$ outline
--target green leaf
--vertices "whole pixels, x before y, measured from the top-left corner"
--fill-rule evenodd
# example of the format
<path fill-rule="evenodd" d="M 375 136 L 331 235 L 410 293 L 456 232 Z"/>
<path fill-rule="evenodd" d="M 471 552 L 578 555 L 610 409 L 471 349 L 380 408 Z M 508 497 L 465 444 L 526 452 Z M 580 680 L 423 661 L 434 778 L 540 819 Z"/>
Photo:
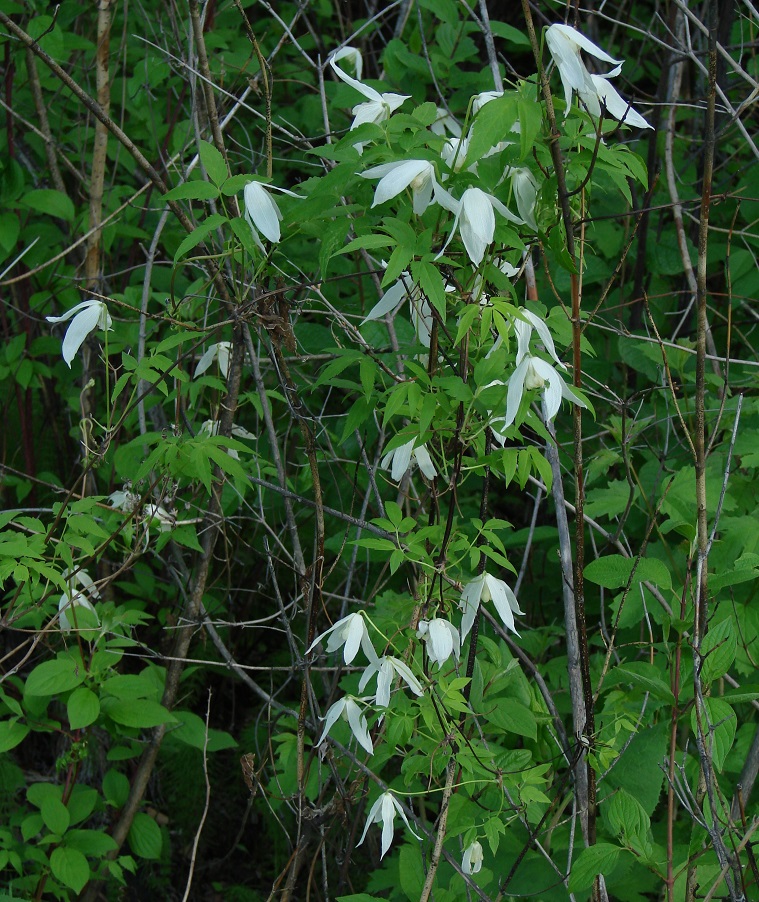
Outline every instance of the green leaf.
<path fill-rule="evenodd" d="M 102 703 L 102 711 L 116 723 L 129 727 L 142 728 L 154 727 L 164 723 L 173 723 L 177 720 L 168 710 L 157 702 L 144 699 L 132 701 L 126 700 L 104 699 Z"/>
<path fill-rule="evenodd" d="M 122 773 L 114 769 L 110 769 L 106 773 L 103 779 L 102 790 L 107 803 L 117 808 L 123 807 L 128 797 L 130 789 L 130 784 L 128 778 Z"/>
<path fill-rule="evenodd" d="M 91 874 L 90 867 L 84 855 L 77 849 L 60 846 L 53 850 L 50 857 L 50 862 L 52 873 L 59 882 L 72 889 L 75 893 L 79 894 L 90 879 Z"/>
<path fill-rule="evenodd" d="M 68 830 L 65 839 L 65 848 L 76 849 L 84 854 L 88 854 L 96 858 L 102 857 L 108 853 L 117 849 L 118 847 L 114 839 L 107 833 L 101 830 L 89 829 Z"/>
<path fill-rule="evenodd" d="M 711 755 L 714 766 L 717 771 L 722 771 L 726 757 L 733 744 L 737 727 L 737 717 L 731 705 L 719 698 L 705 698 L 702 724 L 707 752 Z M 697 735 L 697 710 L 695 704 L 691 712 L 691 726 L 694 736 Z"/>
<path fill-rule="evenodd" d="M 60 799 L 52 796 L 47 796 L 42 802 L 40 809 L 43 821 L 47 827 L 51 832 L 62 836 L 68 828 L 70 821 L 70 812 Z"/>
<path fill-rule="evenodd" d="M 75 210 L 73 202 L 65 193 L 52 189 L 36 189 L 25 194 L 22 200 L 22 205 L 30 209 L 54 218 L 62 219 L 68 222 L 72 222 L 75 215 Z"/>
<path fill-rule="evenodd" d="M 85 669 L 80 657 L 66 653 L 61 653 L 56 659 L 39 664 L 28 676 L 25 686 L 25 694 L 32 696 L 52 696 L 60 694 L 76 687 L 84 681 L 85 675 Z"/>
<path fill-rule="evenodd" d="M 208 182 L 201 180 L 195 180 L 183 183 L 168 191 L 164 196 L 164 200 L 173 200 L 196 199 L 201 200 L 214 199 L 219 196 L 219 191 L 217 187 Z"/>
<path fill-rule="evenodd" d="M 629 681 L 639 686 L 645 691 L 649 692 L 656 698 L 669 704 L 674 704 L 674 697 L 668 683 L 661 677 L 661 673 L 656 666 L 644 661 L 635 661 L 615 666 L 609 676 L 609 685 L 616 685 Z"/>
<path fill-rule="evenodd" d="M 206 725 L 203 719 L 192 712 L 182 710 L 173 712 L 175 718 L 181 726 L 171 730 L 171 737 L 187 745 L 202 750 L 205 746 L 210 753 L 223 749 L 236 747 L 237 743 L 229 733 L 212 728 L 208 729 L 208 741 L 206 747 Z"/>
<path fill-rule="evenodd" d="M 211 180 L 219 187 L 227 178 L 229 174 L 227 165 L 223 156 L 217 148 L 208 142 L 200 140 L 199 153 L 202 163 Z"/>
<path fill-rule="evenodd" d="M 608 843 L 598 843 L 583 850 L 575 861 L 570 872 L 568 887 L 570 892 L 578 892 L 590 888 L 593 884 L 596 876 L 600 874 L 606 876 L 610 875 L 615 868 L 620 855 L 624 850 L 619 846 Z"/>
<path fill-rule="evenodd" d="M 393 238 L 386 235 L 367 234 L 351 240 L 348 244 L 336 251 L 335 256 L 347 254 L 359 249 L 378 249 L 393 246 L 397 243 Z"/>
<path fill-rule="evenodd" d="M 650 828 L 650 818 L 639 801 L 624 789 L 618 789 L 603 807 L 604 814 L 614 834 L 623 839 L 633 837 L 644 841 Z"/>
<path fill-rule="evenodd" d="M 191 250 L 204 241 L 206 237 L 220 226 L 229 221 L 227 217 L 217 213 L 210 215 L 182 241 L 174 255 L 174 262 L 178 262 Z"/>
<path fill-rule="evenodd" d="M 446 294 L 442 275 L 437 267 L 432 262 L 414 262 L 411 269 L 414 280 L 419 284 L 428 301 L 438 313 L 444 323 L 446 316 Z"/>
<path fill-rule="evenodd" d="M 637 559 L 624 557 L 618 554 L 613 554 L 599 558 L 589 563 L 585 568 L 585 576 L 589 581 L 610 589 L 620 588 L 627 585 L 635 567 L 634 579 L 639 582 L 644 581 L 651 582 L 665 589 L 670 589 L 672 585 L 670 572 L 662 562 L 654 558 Z"/>
<path fill-rule="evenodd" d="M 98 696 L 87 687 L 79 687 L 72 692 L 67 702 L 67 711 L 70 725 L 73 730 L 88 726 L 96 721 L 100 712 L 100 702 Z"/>
<path fill-rule="evenodd" d="M 142 812 L 137 812 L 129 832 L 128 838 L 131 849 L 136 856 L 146 859 L 156 859 L 160 858 L 162 846 L 162 837 L 160 829 L 153 818 Z"/>
<path fill-rule="evenodd" d="M 623 788 L 640 803 L 645 812 L 651 816 L 658 802 L 664 778 L 664 771 L 662 767 L 667 752 L 669 736 L 667 723 L 661 723 L 652 728 L 643 729 L 634 737 L 614 768 L 608 775 L 610 786 Z"/>
<path fill-rule="evenodd" d="M 508 732 L 518 734 L 534 740 L 537 736 L 537 718 L 530 709 L 515 699 L 509 698 L 498 698 L 496 707 L 486 715 L 493 726 L 499 727 Z"/>
<path fill-rule="evenodd" d="M 14 748 L 22 742 L 28 733 L 30 728 L 25 724 L 19 722 L 15 717 L 11 719 L 0 722 L 0 754 L 8 751 Z"/>
<path fill-rule="evenodd" d="M 708 684 L 724 675 L 734 663 L 737 651 L 737 638 L 735 624 L 730 617 L 710 628 L 702 642 L 700 651 L 703 658 L 701 676 L 705 683 Z"/>
<path fill-rule="evenodd" d="M 473 123 L 466 163 L 469 165 L 480 160 L 486 152 L 501 141 L 506 139 L 510 129 L 518 120 L 517 98 L 513 92 L 488 102 L 480 109 Z"/>

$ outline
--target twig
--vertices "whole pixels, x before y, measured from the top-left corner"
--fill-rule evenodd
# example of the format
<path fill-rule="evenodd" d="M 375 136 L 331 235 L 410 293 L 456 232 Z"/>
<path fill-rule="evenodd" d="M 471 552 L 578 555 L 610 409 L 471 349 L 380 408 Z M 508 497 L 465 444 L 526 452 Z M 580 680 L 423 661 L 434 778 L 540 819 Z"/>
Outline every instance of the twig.
<path fill-rule="evenodd" d="M 185 891 L 181 902 L 188 902 L 197 856 L 200 838 L 210 805 L 211 786 L 208 771 L 207 749 L 208 745 L 212 690 L 209 686 L 202 755 L 203 755 L 203 768 L 205 783 L 205 803 L 198 827 L 194 838 L 190 862 L 190 866 Z"/>

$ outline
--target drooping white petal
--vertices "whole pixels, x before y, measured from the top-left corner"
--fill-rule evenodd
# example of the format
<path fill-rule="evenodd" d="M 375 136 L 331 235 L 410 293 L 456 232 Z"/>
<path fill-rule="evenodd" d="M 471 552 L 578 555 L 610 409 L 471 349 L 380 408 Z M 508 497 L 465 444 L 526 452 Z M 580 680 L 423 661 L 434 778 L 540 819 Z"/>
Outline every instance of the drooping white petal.
<path fill-rule="evenodd" d="M 346 664 L 350 664 L 356 656 L 360 645 L 370 662 L 377 660 L 377 655 L 371 642 L 364 618 L 360 613 L 353 613 L 338 621 L 320 635 L 316 637 L 307 650 L 307 655 L 328 635 L 327 652 L 333 652 L 345 644 L 344 659 Z"/>
<path fill-rule="evenodd" d="M 611 74 L 604 76 L 591 74 L 590 79 L 595 90 L 596 95 L 605 106 L 609 114 L 616 119 L 628 125 L 640 128 L 653 128 L 637 111 L 636 112 L 618 92 L 608 79 Z M 581 93 L 581 100 L 586 96 Z"/>
<path fill-rule="evenodd" d="M 283 218 L 278 207 L 264 185 L 258 182 L 249 182 L 244 189 L 245 215 L 253 230 L 255 238 L 258 230 L 271 242 L 276 243 L 280 241 L 281 235 L 279 222 Z"/>
<path fill-rule="evenodd" d="M 401 677 L 411 691 L 420 698 L 423 694 L 423 688 L 409 667 L 402 661 L 393 657 L 388 659 L 396 673 Z"/>
<path fill-rule="evenodd" d="M 482 92 L 474 97 L 472 101 L 472 113 L 475 114 L 485 105 L 492 100 L 497 99 L 503 96 L 503 91 L 485 91 L 487 92 Z"/>
<path fill-rule="evenodd" d="M 377 186 L 373 203 L 373 207 L 383 203 L 395 197 L 407 188 L 417 179 L 424 174 L 429 182 L 430 175 L 434 170 L 431 163 L 425 160 L 410 160 L 380 165 L 360 174 L 366 178 L 374 178 L 379 177 L 380 181 Z"/>
<path fill-rule="evenodd" d="M 317 746 L 321 745 L 327 736 L 330 730 L 341 716 L 346 707 L 347 697 L 340 699 L 336 702 L 328 709 L 327 713 L 323 719 L 325 724 L 322 734 L 317 743 Z"/>
<path fill-rule="evenodd" d="M 380 465 L 383 469 L 387 469 L 391 467 L 391 478 L 397 483 L 409 469 L 414 442 L 413 438 L 411 441 L 387 453 L 381 461 Z"/>
<path fill-rule="evenodd" d="M 387 792 L 382 797 L 381 815 L 382 819 L 381 859 L 389 849 L 394 835 L 394 824 L 395 808 L 393 804 L 394 799 L 391 793 Z"/>
<path fill-rule="evenodd" d="M 545 322 L 530 310 L 522 308 L 521 313 L 529 322 L 536 331 L 543 344 L 546 351 L 555 361 L 560 367 L 566 368 L 558 357 L 552 337 Z M 529 334 L 527 338 L 529 343 Z"/>
<path fill-rule="evenodd" d="M 381 819 L 382 805 L 385 793 L 383 794 L 373 804 L 368 813 L 363 832 L 357 846 L 360 846 L 363 842 L 367 834 L 369 827 L 374 823 L 378 823 Z"/>
<path fill-rule="evenodd" d="M 458 630 L 449 622 L 440 618 L 434 618 L 428 621 L 422 619 L 418 625 L 417 636 L 426 642 L 428 656 L 433 663 L 437 662 L 439 669 L 452 654 L 458 662 L 460 651 L 460 640 Z"/>
<path fill-rule="evenodd" d="M 112 321 L 104 302 L 92 299 L 78 304 L 61 316 L 49 316 L 45 318 L 50 322 L 57 323 L 73 319 L 65 334 L 62 346 L 62 355 L 64 360 L 69 366 L 89 334 L 99 328 L 105 331 L 112 330 Z"/>
<path fill-rule="evenodd" d="M 485 574 L 483 573 L 465 585 L 459 602 L 459 606 L 464 612 L 462 619 L 461 630 L 461 635 L 462 641 L 467 637 L 473 625 L 478 613 L 484 587 L 484 578 Z"/>
<path fill-rule="evenodd" d="M 62 632 L 69 632 L 77 622 L 78 615 L 74 609 L 82 609 L 86 611 L 91 612 L 96 623 L 100 623 L 96 611 L 91 603 L 82 592 L 76 592 L 70 595 L 65 593 L 61 595 L 59 602 L 59 627 Z"/>
<path fill-rule="evenodd" d="M 526 356 L 519 363 L 509 379 L 508 383 L 506 412 L 504 418 L 504 429 L 513 424 L 517 416 L 525 388 L 525 381 L 529 367 L 530 357 Z"/>
<path fill-rule="evenodd" d="M 545 415 L 550 420 L 554 418 L 559 409 L 561 404 L 563 380 L 554 367 L 537 357 L 526 358 L 529 362 L 531 371 L 543 381 L 543 395 L 545 403 Z"/>
<path fill-rule="evenodd" d="M 349 697 L 347 699 L 343 716 L 347 718 L 351 730 L 354 736 L 359 743 L 369 754 L 373 754 L 373 745 L 369 733 L 367 722 L 359 707 L 353 698 Z"/>
<path fill-rule="evenodd" d="M 382 707 L 388 707 L 390 700 L 390 692 L 393 674 L 393 665 L 391 659 L 384 657 L 378 669 L 377 688 L 375 699 L 377 706 Z"/>
<path fill-rule="evenodd" d="M 487 194 L 479 188 L 469 187 L 462 196 L 461 203 L 460 232 L 468 255 L 475 265 L 479 265 L 484 257 L 487 247 L 492 243 L 495 229 L 495 217 L 492 204 Z"/>
<path fill-rule="evenodd" d="M 492 601 L 501 619 L 506 627 L 518 635 L 514 622 L 514 613 L 522 614 L 515 595 L 508 585 L 503 581 L 489 574 L 485 574 L 485 591 L 482 596 L 484 601 L 486 593 Z"/>
<path fill-rule="evenodd" d="M 481 844 L 475 840 L 466 848 L 462 861 L 462 871 L 469 875 L 478 873 L 481 869 L 483 861 L 483 850 Z"/>
<path fill-rule="evenodd" d="M 432 461 L 426 446 L 423 444 L 413 449 L 413 454 L 424 476 L 431 480 L 437 476 L 437 471 Z"/>
<path fill-rule="evenodd" d="M 363 323 L 381 318 L 395 309 L 405 298 L 408 292 L 403 276 L 399 280 L 394 283 L 382 296 L 378 303 L 371 310 L 364 319 Z"/>
<path fill-rule="evenodd" d="M 232 343 L 228 341 L 221 341 L 210 346 L 200 359 L 196 367 L 193 378 L 195 378 L 208 370 L 215 359 L 218 363 L 220 372 L 226 378 L 228 374 L 229 360 L 232 347 Z"/>
<path fill-rule="evenodd" d="M 430 348 L 432 327 L 434 321 L 434 317 L 429 303 L 426 298 L 422 297 L 418 291 L 409 295 L 411 314 L 411 320 L 419 340 L 426 348 Z"/>

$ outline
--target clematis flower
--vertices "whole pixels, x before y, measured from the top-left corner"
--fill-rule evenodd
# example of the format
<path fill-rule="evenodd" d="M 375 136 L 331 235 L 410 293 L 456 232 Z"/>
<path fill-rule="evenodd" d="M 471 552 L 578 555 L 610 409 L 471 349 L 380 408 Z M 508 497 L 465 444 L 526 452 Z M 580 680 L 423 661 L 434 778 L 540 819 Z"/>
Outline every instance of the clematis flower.
<path fill-rule="evenodd" d="M 475 840 L 466 848 L 462 861 L 462 871 L 469 875 L 478 873 L 481 870 L 483 861 L 483 850 L 479 841 Z"/>
<path fill-rule="evenodd" d="M 413 281 L 408 272 L 403 272 L 398 280 L 384 293 L 379 301 L 364 319 L 361 324 L 379 319 L 390 313 L 401 305 L 404 300 L 408 299 L 411 313 L 411 320 L 421 344 L 428 348 L 430 347 L 432 326 L 434 318 L 432 309 L 427 299 L 423 294 L 419 285 Z M 456 290 L 453 285 L 446 284 L 445 292 L 450 293 Z"/>
<path fill-rule="evenodd" d="M 569 112 L 573 91 L 577 92 L 581 100 L 593 116 L 600 116 L 602 102 L 606 107 L 610 115 L 628 124 L 643 128 L 651 128 L 644 118 L 630 107 L 607 80 L 619 74 L 623 61 L 616 60 L 571 26 L 558 23 L 547 28 L 545 36 L 548 48 L 558 68 L 565 94 L 565 117 Z M 606 76 L 590 75 L 581 56 L 581 50 L 602 61 L 615 67 Z"/>
<path fill-rule="evenodd" d="M 431 661 L 438 664 L 439 670 L 452 654 L 458 663 L 460 655 L 460 648 L 461 642 L 458 631 L 449 621 L 439 618 L 434 618 L 428 621 L 424 620 L 419 621 L 417 632 L 417 637 L 425 641 L 428 655 Z"/>
<path fill-rule="evenodd" d="M 515 421 L 525 390 L 539 389 L 543 392 L 546 418 L 551 419 L 558 413 L 562 398 L 587 409 L 587 404 L 570 389 L 555 367 L 529 352 L 529 343 L 533 328 L 537 331 L 547 351 L 560 367 L 565 368 L 559 360 L 551 337 L 545 324 L 536 315 L 522 309 L 522 313 L 530 322 L 515 320 L 515 331 L 517 335 L 518 346 L 515 371 L 508 380 L 507 405 L 501 428 L 507 428 Z M 494 428 L 494 435 L 503 444 L 504 437 Z"/>
<path fill-rule="evenodd" d="M 387 853 L 393 840 L 394 830 L 394 820 L 396 812 L 400 815 L 406 826 L 417 839 L 421 839 L 411 827 L 405 814 L 392 792 L 387 791 L 376 800 L 369 812 L 362 836 L 357 845 L 361 845 L 366 837 L 369 827 L 375 823 L 382 823 L 381 858 Z"/>
<path fill-rule="evenodd" d="M 59 627 L 62 632 L 69 632 L 73 626 L 81 625 L 93 626 L 93 619 L 96 626 L 99 622 L 97 614 L 89 598 L 99 599 L 100 595 L 91 577 L 84 571 L 80 570 L 72 575 L 67 573 L 65 577 L 69 589 L 61 595 L 58 606 L 59 614 Z M 89 612 L 77 623 L 79 615 L 74 609 Z M 82 586 L 81 590 L 75 587 Z"/>
<path fill-rule="evenodd" d="M 459 172 L 463 167 L 468 153 L 469 145 L 469 137 L 455 137 L 447 140 L 441 151 L 441 156 L 449 168 L 454 172 Z M 470 171 L 476 172 L 476 164 L 470 167 Z"/>
<path fill-rule="evenodd" d="M 214 361 L 218 362 L 219 369 L 222 375 L 226 378 L 228 374 L 229 362 L 230 355 L 232 348 L 232 343 L 228 341 L 221 341 L 210 346 L 200 359 L 196 367 L 193 378 L 196 378 L 205 372 L 210 368 Z"/>
<path fill-rule="evenodd" d="M 369 733 L 366 719 L 353 696 L 345 696 L 330 707 L 324 718 L 319 718 L 325 721 L 325 725 L 322 735 L 318 741 L 317 746 L 322 744 L 334 724 L 341 718 L 347 721 L 354 736 L 358 742 L 369 754 L 373 754 L 373 745 Z"/>
<path fill-rule="evenodd" d="M 433 190 L 437 183 L 433 164 L 425 160 L 409 160 L 382 164 L 360 173 L 363 178 L 379 178 L 372 207 L 377 206 L 395 197 L 407 188 L 411 187 L 413 195 L 413 210 L 416 215 L 421 216 L 432 202 Z"/>
<path fill-rule="evenodd" d="M 505 582 L 483 571 L 483 573 L 465 585 L 458 607 L 464 612 L 461 628 L 463 641 L 470 631 L 479 610 L 480 604 L 492 600 L 501 619 L 506 627 L 518 635 L 514 621 L 514 614 L 523 614 L 519 607 L 516 597 L 513 592 Z"/>
<path fill-rule="evenodd" d="M 393 481 L 398 482 L 410 468 L 412 463 L 412 456 L 424 475 L 431 480 L 438 475 L 425 444 L 415 446 L 416 438 L 409 442 L 388 452 L 381 461 L 380 466 L 384 469 L 390 469 Z"/>
<path fill-rule="evenodd" d="M 507 167 L 504 173 L 504 177 L 510 180 L 518 212 L 524 222 L 530 229 L 537 231 L 537 225 L 535 217 L 535 211 L 537 199 L 538 183 L 530 170 L 523 167 Z"/>
<path fill-rule="evenodd" d="M 494 91 L 496 90 L 482 92 L 472 98 L 472 110 L 473 116 L 485 105 L 489 102 L 503 96 L 503 91 Z"/>
<path fill-rule="evenodd" d="M 351 130 L 365 123 L 373 123 L 378 124 L 388 119 L 393 112 L 401 106 L 411 95 L 401 95 L 393 93 L 381 93 L 360 82 L 363 64 L 361 55 L 357 49 L 350 47 L 344 47 L 329 57 L 330 65 L 337 76 L 344 82 L 352 87 L 367 98 L 366 102 L 360 103 L 353 107 L 354 120 L 351 125 Z M 357 78 L 352 78 L 336 63 L 343 59 L 350 59 L 353 63 Z M 360 143 L 354 146 L 361 152 L 364 146 Z"/>
<path fill-rule="evenodd" d="M 377 674 L 377 690 L 375 698 L 376 706 L 385 707 L 389 706 L 391 684 L 394 674 L 399 675 L 412 692 L 420 698 L 423 694 L 423 689 L 411 670 L 403 661 L 391 656 L 383 656 L 382 658 L 372 661 L 363 674 L 359 683 L 359 691 L 363 692 L 366 686 L 375 673 Z"/>
<path fill-rule="evenodd" d="M 437 118 L 430 127 L 431 132 L 440 136 L 445 136 L 448 132 L 455 137 L 461 137 L 461 126 L 457 121 L 446 109 L 437 107 Z"/>
<path fill-rule="evenodd" d="M 278 243 L 281 238 L 280 223 L 282 216 L 277 204 L 269 192 L 273 190 L 298 198 L 297 194 L 286 189 L 275 186 L 266 186 L 259 182 L 251 181 L 244 188 L 244 196 L 245 218 L 251 228 L 255 243 L 261 250 L 265 252 L 259 233 L 263 234 L 266 239 L 273 243 Z"/>
<path fill-rule="evenodd" d="M 78 304 L 61 316 L 46 316 L 47 321 L 54 323 L 67 321 L 73 317 L 72 321 L 66 332 L 62 345 L 62 357 L 70 368 L 73 359 L 89 334 L 99 328 L 105 331 L 112 331 L 112 320 L 107 310 L 106 304 L 102 301 L 91 299 Z"/>
<path fill-rule="evenodd" d="M 454 223 L 448 238 L 440 254 L 444 252 L 459 226 L 464 244 L 470 260 L 476 265 L 480 265 L 488 247 L 493 241 L 495 229 L 495 209 L 509 221 L 516 224 L 522 224 L 522 220 L 505 207 L 498 199 L 476 187 L 471 187 L 465 190 L 460 201 L 456 201 L 444 188 L 437 188 L 436 198 L 442 206 L 455 214 Z"/>
<path fill-rule="evenodd" d="M 317 637 L 309 647 L 306 653 L 310 653 L 326 636 L 330 636 L 327 645 L 327 652 L 333 652 L 344 645 L 344 660 L 346 664 L 351 664 L 361 646 L 366 656 L 372 662 L 376 662 L 378 657 L 370 639 L 364 618 L 360 613 L 353 613 L 340 620 Z"/>

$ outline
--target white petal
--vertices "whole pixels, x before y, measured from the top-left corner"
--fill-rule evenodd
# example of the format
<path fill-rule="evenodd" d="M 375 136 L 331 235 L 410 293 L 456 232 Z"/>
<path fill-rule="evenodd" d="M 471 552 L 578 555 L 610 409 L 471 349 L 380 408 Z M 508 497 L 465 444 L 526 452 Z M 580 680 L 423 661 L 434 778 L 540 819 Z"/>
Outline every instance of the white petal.
<path fill-rule="evenodd" d="M 202 355 L 196 367 L 193 378 L 195 378 L 208 370 L 216 357 L 217 353 L 217 345 L 214 344 L 210 346 L 208 350 Z"/>
<path fill-rule="evenodd" d="M 563 380 L 557 371 L 548 363 L 538 358 L 531 358 L 531 365 L 533 369 L 547 384 L 543 390 L 545 405 L 545 412 L 546 416 L 549 420 L 553 418 L 559 410 L 561 402 Z"/>
<path fill-rule="evenodd" d="M 361 845 L 365 838 L 369 828 L 374 822 L 380 822 L 382 806 L 384 798 L 384 793 L 375 802 L 372 806 L 368 814 L 364 829 L 361 837 L 357 845 Z"/>
<path fill-rule="evenodd" d="M 279 222 L 282 217 L 277 205 L 264 186 L 257 182 L 249 182 L 244 189 L 244 198 L 247 215 L 255 228 L 260 231 L 270 242 L 280 242 L 281 234 Z"/>
<path fill-rule="evenodd" d="M 557 23 L 547 28 L 546 37 L 548 40 L 548 33 L 552 31 L 561 33 L 570 44 L 576 45 L 580 48 L 598 59 L 613 65 L 621 65 L 624 61 L 613 58 L 575 28 L 561 23 Z"/>
<path fill-rule="evenodd" d="M 380 661 L 371 661 L 368 667 L 366 667 L 360 679 L 358 687 L 359 692 L 363 692 L 366 686 L 371 679 L 373 675 L 377 672 L 380 665 Z"/>
<path fill-rule="evenodd" d="M 409 831 L 419 840 L 422 838 L 414 831 L 409 822 L 400 804 L 394 796 L 392 796 L 393 805 L 398 813 L 401 817 Z"/>
<path fill-rule="evenodd" d="M 626 124 L 640 128 L 653 128 L 648 122 L 627 103 L 608 80 L 609 75 L 605 77 L 591 74 L 590 78 L 598 96 L 605 105 L 609 114 L 618 120 Z"/>
<path fill-rule="evenodd" d="M 392 667 L 405 682 L 414 694 L 420 697 L 423 695 L 423 688 L 409 667 L 402 661 L 393 657 L 386 659 L 391 663 Z"/>
<path fill-rule="evenodd" d="M 369 733 L 366 719 L 361 712 L 360 708 L 352 698 L 348 697 L 346 703 L 344 716 L 347 716 L 350 728 L 354 736 L 359 743 L 369 754 L 373 754 L 373 745 Z"/>
<path fill-rule="evenodd" d="M 325 723 L 323 732 L 317 743 L 317 747 L 322 744 L 332 727 L 337 721 L 343 713 L 347 702 L 347 697 L 344 697 L 333 704 L 328 710 L 326 715 L 323 719 Z"/>
<path fill-rule="evenodd" d="M 526 356 L 518 365 L 508 381 L 507 404 L 504 420 L 504 429 L 512 424 L 516 419 L 524 392 L 524 384 L 530 361 L 530 357 Z"/>
<path fill-rule="evenodd" d="M 411 319 L 420 343 L 429 349 L 431 341 L 431 334 L 434 317 L 429 304 L 425 298 L 410 296 Z"/>
<path fill-rule="evenodd" d="M 538 333 L 545 349 L 556 362 L 561 367 L 565 368 L 565 366 L 558 357 L 552 337 L 545 322 L 539 317 L 526 308 L 522 308 L 521 312 L 529 321 Z"/>
<path fill-rule="evenodd" d="M 413 449 L 413 454 L 424 476 L 431 480 L 437 476 L 437 472 L 425 445 L 421 445 Z"/>
<path fill-rule="evenodd" d="M 344 650 L 344 659 L 346 664 L 350 664 L 357 654 L 366 628 L 363 619 L 360 614 L 350 615 L 349 622 L 347 626 L 347 632 Z"/>
<path fill-rule="evenodd" d="M 394 799 L 390 792 L 386 792 L 382 798 L 382 822 L 383 824 L 381 846 L 381 859 L 389 849 L 393 839 L 394 833 L 393 823 L 395 814 Z"/>
<path fill-rule="evenodd" d="M 87 336 L 97 328 L 101 313 L 102 302 L 90 303 L 75 316 L 68 328 L 62 344 L 62 355 L 65 362 L 71 367 L 71 363 Z"/>
<path fill-rule="evenodd" d="M 390 700 L 390 692 L 393 673 L 393 664 L 389 658 L 383 658 L 378 670 L 377 689 L 375 700 L 378 707 L 388 707 Z"/>

